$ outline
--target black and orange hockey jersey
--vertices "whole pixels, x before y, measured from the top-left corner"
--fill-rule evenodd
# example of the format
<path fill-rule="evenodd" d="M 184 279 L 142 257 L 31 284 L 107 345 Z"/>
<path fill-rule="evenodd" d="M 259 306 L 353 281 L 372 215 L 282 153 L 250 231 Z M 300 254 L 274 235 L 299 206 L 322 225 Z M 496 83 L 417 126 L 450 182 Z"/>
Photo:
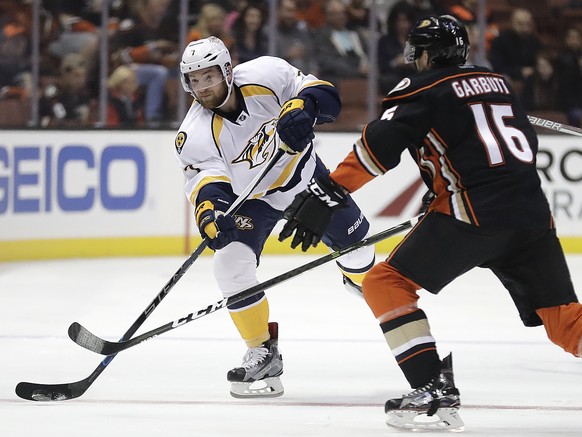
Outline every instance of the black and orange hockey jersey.
<path fill-rule="evenodd" d="M 352 192 L 375 177 L 385 173 L 399 164 L 402 152 L 407 148 L 417 163 L 426 184 L 437 196 L 429 208 L 453 216 L 458 220 L 478 226 L 501 228 L 509 227 L 534 228 L 547 228 L 553 226 L 549 205 L 541 188 L 541 182 L 536 170 L 537 137 L 527 118 L 525 111 L 502 76 L 482 67 L 466 65 L 432 69 L 403 80 L 384 98 L 382 117 L 367 124 L 352 151 L 331 175 L 334 180 Z"/>

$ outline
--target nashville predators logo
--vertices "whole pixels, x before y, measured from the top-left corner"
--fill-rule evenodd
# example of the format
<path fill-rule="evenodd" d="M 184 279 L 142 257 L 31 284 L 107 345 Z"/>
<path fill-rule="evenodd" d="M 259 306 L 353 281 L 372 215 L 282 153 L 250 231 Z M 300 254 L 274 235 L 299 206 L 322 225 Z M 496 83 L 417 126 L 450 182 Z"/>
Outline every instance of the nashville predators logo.
<path fill-rule="evenodd" d="M 269 159 L 272 155 L 274 153 L 275 145 L 276 120 L 271 120 L 262 125 L 257 132 L 248 142 L 241 154 L 236 159 L 232 161 L 233 164 L 247 162 L 251 169 L 261 165 Z"/>
<path fill-rule="evenodd" d="M 180 154 L 186 141 L 187 136 L 186 132 L 182 131 L 180 131 L 177 135 L 175 139 L 175 145 L 177 153 Z"/>
<path fill-rule="evenodd" d="M 236 225 L 239 230 L 250 230 L 254 229 L 254 225 L 252 219 L 252 218 L 246 216 L 236 215 L 234 217 Z"/>

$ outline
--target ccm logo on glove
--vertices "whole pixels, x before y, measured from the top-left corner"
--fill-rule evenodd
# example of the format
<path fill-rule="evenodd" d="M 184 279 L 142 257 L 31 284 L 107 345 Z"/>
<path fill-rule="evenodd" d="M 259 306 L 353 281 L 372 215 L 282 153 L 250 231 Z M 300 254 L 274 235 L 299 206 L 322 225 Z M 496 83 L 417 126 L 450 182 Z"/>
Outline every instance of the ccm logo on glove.
<path fill-rule="evenodd" d="M 308 190 L 316 196 L 317 196 L 319 200 L 326 204 L 329 208 L 333 208 L 339 206 L 339 202 L 332 199 L 330 195 L 325 191 L 322 188 L 315 179 L 312 179 L 308 186 Z"/>

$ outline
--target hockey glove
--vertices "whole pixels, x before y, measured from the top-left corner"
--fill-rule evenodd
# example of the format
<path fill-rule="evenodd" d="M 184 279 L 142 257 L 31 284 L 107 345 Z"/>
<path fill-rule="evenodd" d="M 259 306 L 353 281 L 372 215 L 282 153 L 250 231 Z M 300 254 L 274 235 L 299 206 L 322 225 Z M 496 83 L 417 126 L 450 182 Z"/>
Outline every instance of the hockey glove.
<path fill-rule="evenodd" d="M 215 210 L 211 201 L 202 201 L 196 208 L 196 221 L 202 237 L 208 239 L 208 246 L 215 251 L 223 248 L 238 237 L 238 232 L 234 218 L 229 214 L 225 214 L 221 211 Z"/>
<path fill-rule="evenodd" d="M 301 249 L 305 252 L 311 246 L 315 247 L 322 238 L 335 210 L 344 207 L 347 201 L 347 191 L 329 178 L 312 178 L 306 190 L 298 194 L 290 205 L 285 209 L 283 217 L 287 221 L 279 235 L 279 241 L 283 241 L 295 233 L 290 247 L 295 248 L 301 243 Z"/>
<path fill-rule="evenodd" d="M 434 193 L 430 190 L 428 190 L 423 196 L 421 201 L 421 205 L 417 213 L 418 215 L 427 213 L 430 206 L 430 205 L 435 198 L 436 197 Z"/>
<path fill-rule="evenodd" d="M 316 124 L 318 113 L 315 102 L 311 98 L 305 97 L 295 97 L 284 104 L 280 112 L 277 127 L 277 131 L 281 140 L 291 149 L 296 152 L 302 152 L 311 142 L 314 138 L 314 125 Z"/>

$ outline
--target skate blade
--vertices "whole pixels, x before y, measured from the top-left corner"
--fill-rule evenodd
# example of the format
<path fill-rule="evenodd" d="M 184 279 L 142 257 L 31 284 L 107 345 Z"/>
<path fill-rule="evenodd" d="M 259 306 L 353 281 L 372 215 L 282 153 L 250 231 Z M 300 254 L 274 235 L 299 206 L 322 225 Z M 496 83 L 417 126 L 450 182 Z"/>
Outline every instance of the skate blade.
<path fill-rule="evenodd" d="M 236 398 L 254 398 L 277 397 L 283 395 L 284 389 L 279 377 L 271 377 L 250 383 L 246 382 L 231 382 L 230 395 Z"/>
<path fill-rule="evenodd" d="M 394 410 L 387 413 L 387 425 L 400 430 L 421 431 L 430 431 L 441 430 L 455 432 L 462 432 L 464 429 L 464 424 L 459 415 L 457 408 L 439 408 L 434 415 L 429 416 L 425 413 L 421 413 L 413 410 Z"/>

